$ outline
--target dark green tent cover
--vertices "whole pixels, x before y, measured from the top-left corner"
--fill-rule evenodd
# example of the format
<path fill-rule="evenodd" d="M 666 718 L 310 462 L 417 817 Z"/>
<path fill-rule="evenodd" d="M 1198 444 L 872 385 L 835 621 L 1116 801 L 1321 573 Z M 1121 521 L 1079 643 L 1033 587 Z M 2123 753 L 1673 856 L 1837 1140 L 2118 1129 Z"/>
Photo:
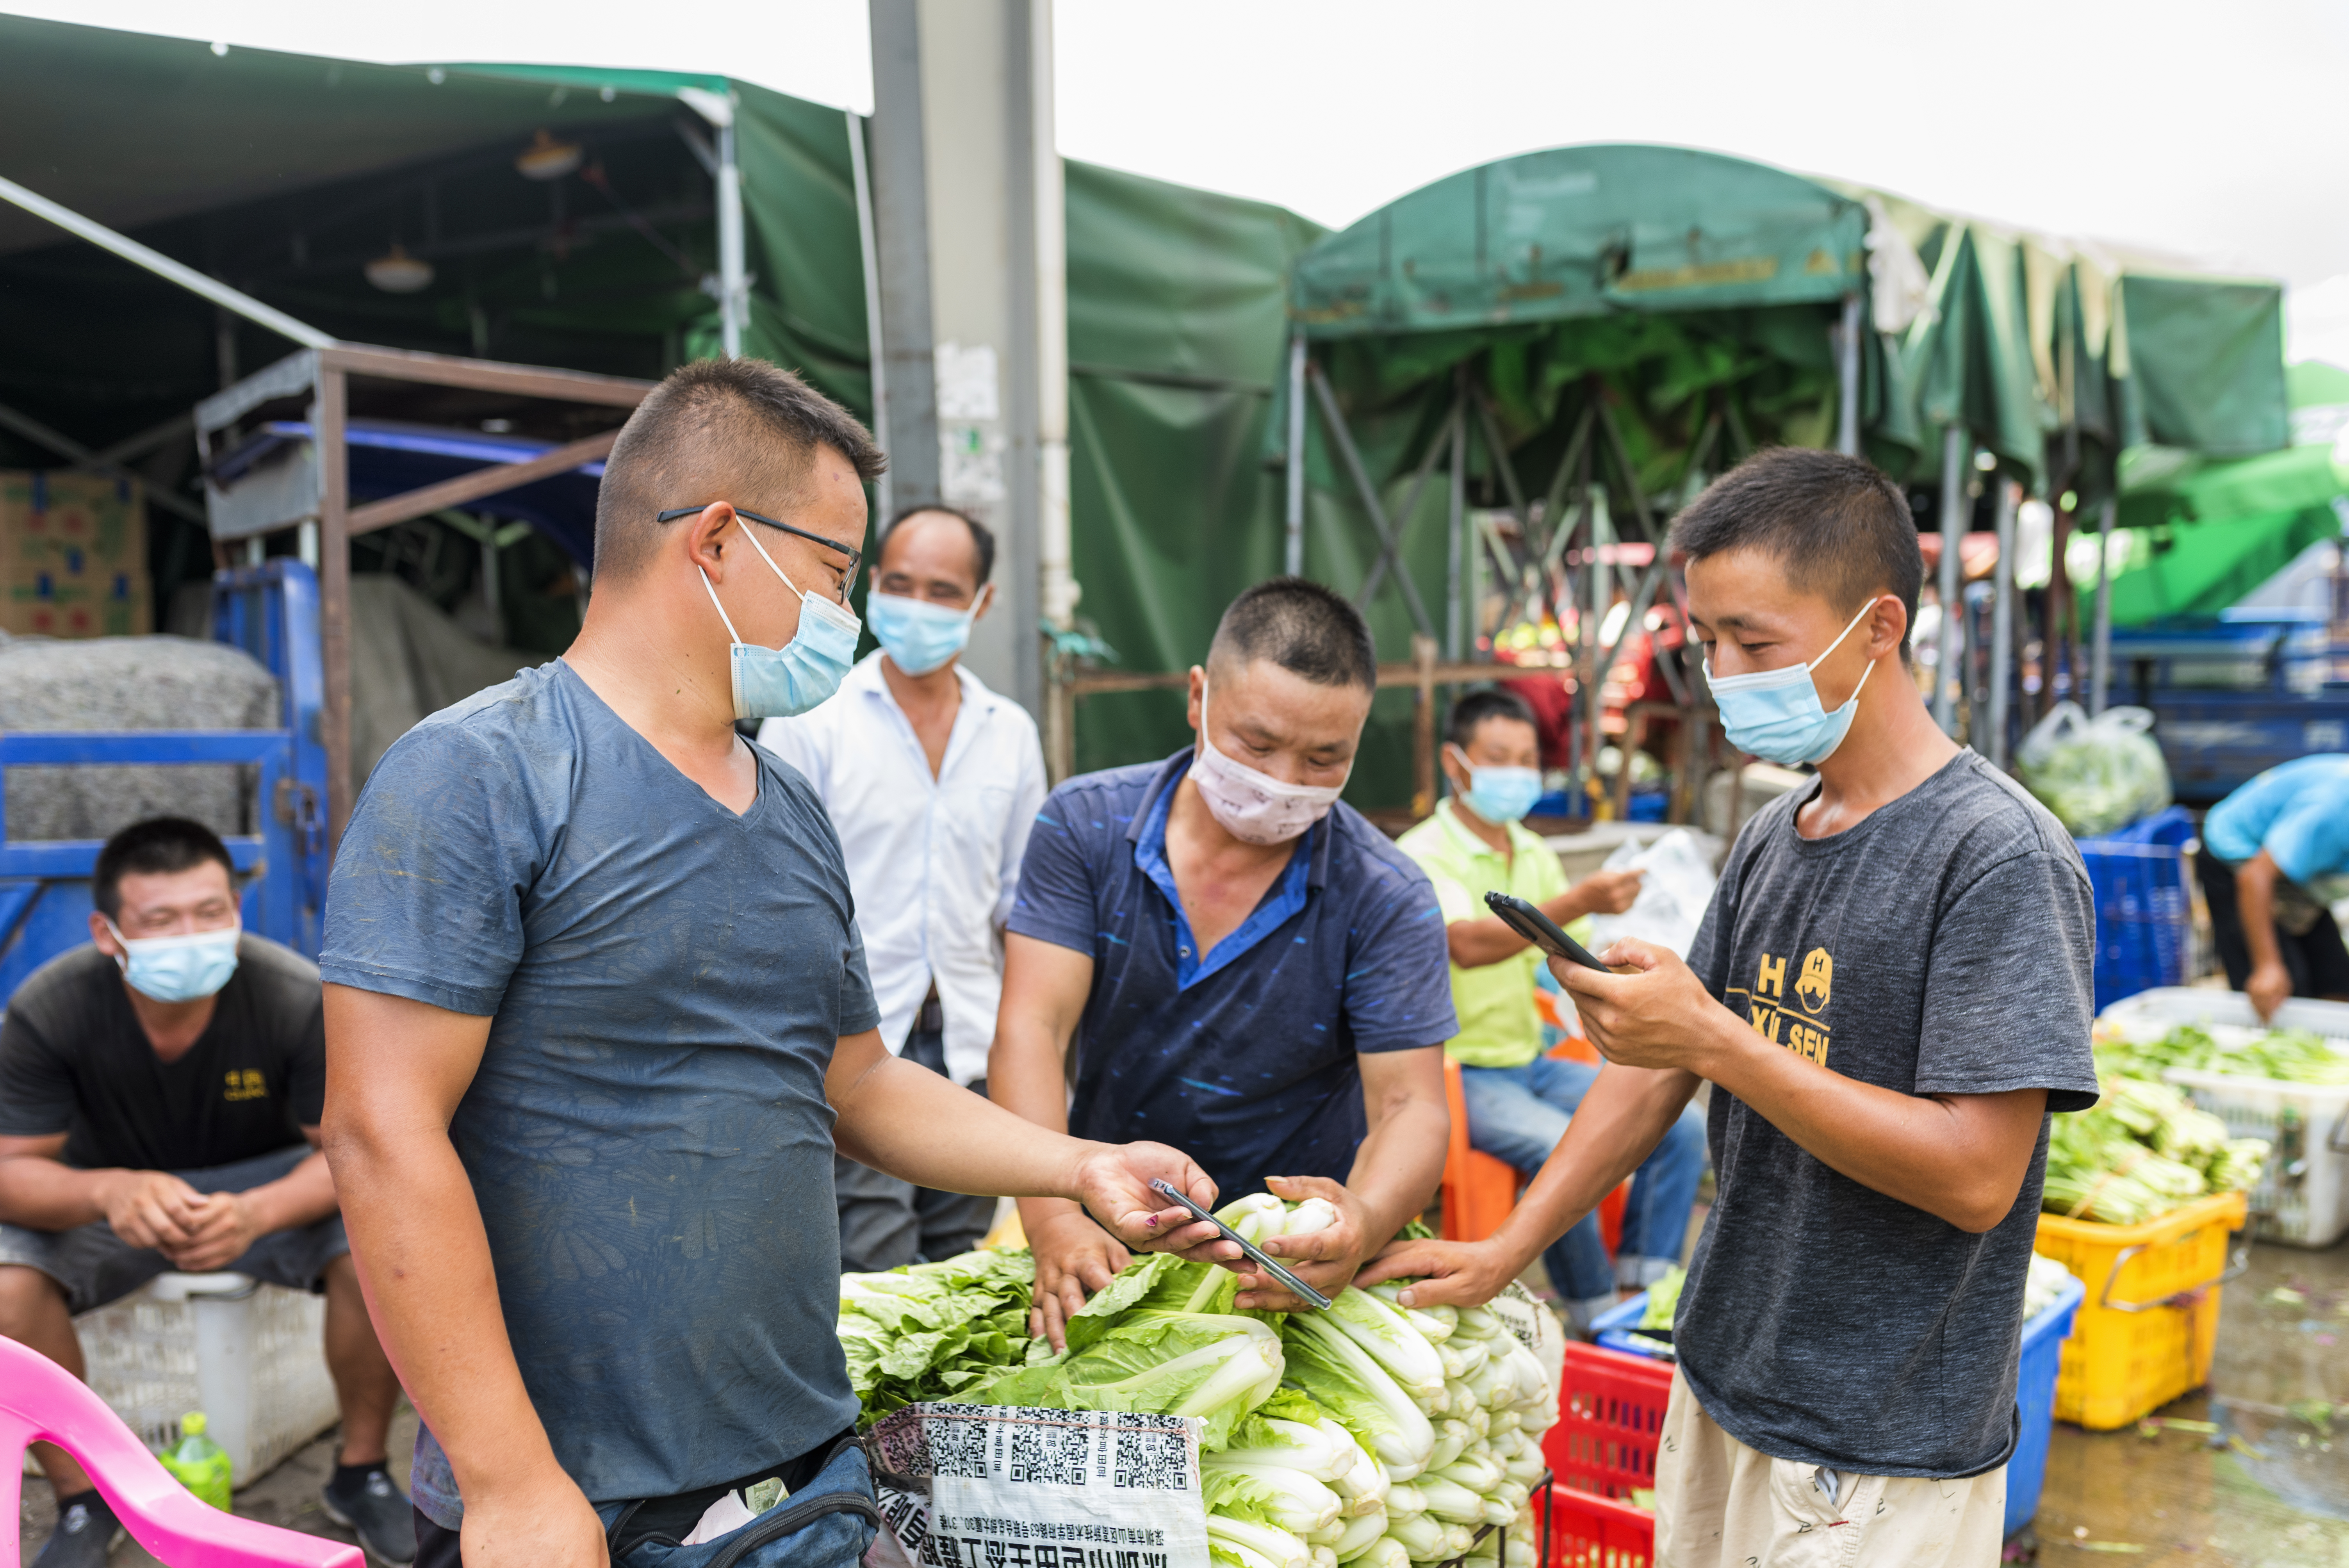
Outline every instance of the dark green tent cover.
<path fill-rule="evenodd" d="M 0 16 L 0 172 L 339 336 L 403 346 L 650 377 L 717 345 L 716 306 L 699 279 L 717 265 L 710 183 L 678 129 L 702 127 L 679 93 L 733 94 L 752 292 L 746 350 L 796 367 L 860 413 L 870 414 L 864 296 L 844 113 L 725 77 L 524 65 L 374 66 Z M 1278 567 L 1279 478 L 1262 464 L 1268 414 L 1285 335 L 1288 266 L 1323 231 L 1283 210 L 1071 161 L 1067 165 L 1073 567 L 1085 593 L 1078 612 L 1117 648 L 1125 669 L 1180 668 L 1200 656 L 1225 603 Z M 184 412 L 220 385 L 219 316 L 194 296 L 0 204 L 0 399 L 95 449 Z M 1175 743 L 1181 706 L 1149 693 L 1088 700 L 1079 728 L 1081 767 L 1132 760 Z M 581 143 L 617 201 L 574 177 L 554 189 L 523 181 L 512 163 L 538 129 Z M 360 269 L 396 240 L 439 269 L 431 288 L 401 297 L 370 288 Z M 201 531 L 156 514 L 159 583 L 210 570 Z M 249 372 L 292 348 L 260 327 L 227 321 L 239 367 Z M 0 431 L 0 467 L 54 466 L 56 455 Z M 150 473 L 167 490 L 188 480 L 185 449 Z"/>
<path fill-rule="evenodd" d="M 2229 458 L 2274 451 L 2289 440 L 2283 350 L 2282 290 L 2278 284 L 2133 273 L 2122 276 L 2119 288 L 2127 357 L 2122 437 L 2124 447 L 2148 443 L 2191 449 L 2209 457 Z"/>
<path fill-rule="evenodd" d="M 1456 173 L 1406 195 L 1318 244 L 1299 261 L 1292 278 L 1292 313 L 1310 336 L 1327 337 L 1546 322 L 1624 312 L 1673 312 L 1834 300 L 1865 284 L 1865 208 L 1825 186 L 1762 164 L 1691 149 L 1641 145 L 1594 145 L 1532 152 Z"/>

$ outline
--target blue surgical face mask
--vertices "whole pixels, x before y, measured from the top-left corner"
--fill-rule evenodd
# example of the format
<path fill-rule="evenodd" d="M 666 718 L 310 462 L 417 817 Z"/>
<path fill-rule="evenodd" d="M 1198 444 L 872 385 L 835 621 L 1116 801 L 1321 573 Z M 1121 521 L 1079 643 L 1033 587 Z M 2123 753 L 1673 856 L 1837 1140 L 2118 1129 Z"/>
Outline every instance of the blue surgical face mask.
<path fill-rule="evenodd" d="M 1471 763 L 1464 751 L 1455 745 L 1452 748 L 1470 772 L 1471 785 L 1464 799 L 1465 805 L 1481 820 L 1499 826 L 1518 821 L 1527 813 L 1542 794 L 1541 776 L 1537 769 L 1521 767 L 1481 766 Z"/>
<path fill-rule="evenodd" d="M 241 925 L 193 934 L 133 940 L 125 938 L 109 919 L 106 925 L 128 955 L 116 959 L 129 986 L 157 1002 L 181 1003 L 212 995 L 225 985 L 237 968 Z"/>
<path fill-rule="evenodd" d="M 780 649 L 741 642 L 705 573 L 701 579 L 730 634 L 732 701 L 737 720 L 792 717 L 807 711 L 832 696 L 853 665 L 861 622 L 839 602 L 800 590 L 766 552 L 748 522 L 743 523 L 745 537 L 786 585 L 801 595 L 802 610 L 795 635 Z"/>
<path fill-rule="evenodd" d="M 1703 668 L 1731 746 L 1765 761 L 1789 767 L 1822 762 L 1838 748 L 1856 717 L 1859 694 L 1875 665 L 1870 662 L 1849 699 L 1831 714 L 1824 709 L 1812 674 L 1871 612 L 1878 600 L 1872 598 L 1821 655 L 1808 664 L 1728 677 L 1714 676 L 1706 660 Z"/>
<path fill-rule="evenodd" d="M 991 589 L 990 585 L 967 610 L 956 610 L 908 596 L 874 593 L 867 599 L 867 614 L 875 636 L 896 666 L 906 676 L 920 676 L 939 668 L 965 649 L 976 618 Z"/>

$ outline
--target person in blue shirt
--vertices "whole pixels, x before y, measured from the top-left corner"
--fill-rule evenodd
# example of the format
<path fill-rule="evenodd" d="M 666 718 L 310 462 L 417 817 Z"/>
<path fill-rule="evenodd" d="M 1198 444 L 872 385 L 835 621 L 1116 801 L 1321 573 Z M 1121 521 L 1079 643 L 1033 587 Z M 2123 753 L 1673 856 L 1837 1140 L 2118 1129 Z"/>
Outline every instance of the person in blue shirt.
<path fill-rule="evenodd" d="M 2264 1021 L 2291 995 L 2349 1001 L 2349 951 L 2326 903 L 2344 895 L 2343 879 L 2349 879 L 2349 754 L 2318 754 L 2294 759 L 2261 774 L 2214 806 L 2204 820 L 2197 869 L 2212 922 L 2214 944 L 2231 986 L 2245 992 Z"/>
<path fill-rule="evenodd" d="M 647 394 L 617 437 L 598 489 L 595 591 L 580 636 L 561 658 L 441 711 L 398 740 L 373 771 L 337 851 L 325 924 L 325 1142 L 372 1319 L 422 1420 L 412 1476 L 420 1568 L 649 1568 L 731 1493 L 767 1478 L 783 1482 L 792 1511 L 719 1538 L 741 1568 L 851 1568 L 876 1521 L 839 1338 L 834 1150 L 908 1181 L 970 1194 L 1052 1194 L 1085 1203 L 1138 1246 L 1197 1246 L 1214 1236 L 1148 1188 L 1154 1178 L 1212 1202 L 1206 1178 L 1175 1150 L 1050 1139 L 943 1077 L 886 1051 L 839 841 L 806 778 L 737 733 L 739 721 L 802 712 L 831 695 L 848 667 L 859 624 L 845 605 L 881 455 L 853 417 L 772 364 L 743 358 L 688 364 Z"/>
<path fill-rule="evenodd" d="M 1289 576 L 1257 584 L 1226 608 L 1203 666 L 1190 670 L 1188 717 L 1198 740 L 1164 760 L 1070 779 L 1048 798 L 1031 832 L 1007 932 L 1005 985 L 988 1077 L 991 1098 L 1042 1127 L 1084 1138 L 1151 1139 L 1189 1153 L 1229 1198 L 1257 1191 L 1334 1203 L 1339 1222 L 1317 1235 L 1277 1238 L 1268 1246 L 1314 1287 L 1331 1295 L 1427 1203 L 1441 1176 L 1448 1134 L 1440 1048 L 1456 1032 L 1443 919 L 1427 876 L 1381 831 L 1340 801 L 1377 684 L 1376 649 L 1359 612 L 1321 584 Z M 1061 1343 L 1061 1323 L 1128 1260 L 1120 1242 L 1064 1200 L 1026 1198 L 1020 1213 L 1038 1265 L 1032 1330 Z M 1245 1275 L 1238 1305 L 1272 1310 L 1295 1304 L 1264 1275 Z"/>

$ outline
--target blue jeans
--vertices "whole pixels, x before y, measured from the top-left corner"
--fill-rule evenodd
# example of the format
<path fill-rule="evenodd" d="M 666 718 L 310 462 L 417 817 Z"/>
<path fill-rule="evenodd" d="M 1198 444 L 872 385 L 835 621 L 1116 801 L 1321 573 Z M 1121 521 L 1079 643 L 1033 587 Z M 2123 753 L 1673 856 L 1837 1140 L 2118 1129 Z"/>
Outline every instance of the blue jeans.
<path fill-rule="evenodd" d="M 1619 1252 L 1628 1267 L 1610 1268 L 1596 1212 L 1588 1214 L 1545 1251 L 1544 1260 L 1553 1288 L 1569 1302 L 1588 1302 L 1610 1295 L 1619 1279 L 1637 1280 L 1637 1263 L 1674 1264 L 1681 1262 L 1690 1215 L 1707 1155 L 1705 1119 L 1693 1104 L 1686 1109 L 1637 1171 L 1625 1206 Z M 1543 1057 L 1516 1068 L 1463 1068 L 1462 1085 L 1471 1145 L 1531 1177 L 1547 1159 L 1601 1069 L 1582 1062 Z"/>

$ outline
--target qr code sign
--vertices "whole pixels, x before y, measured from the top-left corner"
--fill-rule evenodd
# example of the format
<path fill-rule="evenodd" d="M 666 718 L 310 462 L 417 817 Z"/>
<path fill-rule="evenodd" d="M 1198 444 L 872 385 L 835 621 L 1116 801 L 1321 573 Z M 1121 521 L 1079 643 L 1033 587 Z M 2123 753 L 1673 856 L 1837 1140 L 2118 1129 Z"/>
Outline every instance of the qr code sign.
<path fill-rule="evenodd" d="M 1186 1442 L 1184 1431 L 1121 1429 L 1117 1432 L 1114 1451 L 1113 1484 L 1116 1488 L 1189 1491 Z"/>
<path fill-rule="evenodd" d="M 1009 1477 L 1012 1481 L 1075 1486 L 1085 1485 L 1092 1431 L 1086 1426 L 1024 1421 L 1010 1428 Z"/>
<path fill-rule="evenodd" d="M 925 1422 L 922 1429 L 928 1463 L 923 1473 L 936 1476 L 958 1476 L 983 1480 L 988 1474 L 987 1441 L 990 1424 L 981 1419 L 934 1418 Z"/>

